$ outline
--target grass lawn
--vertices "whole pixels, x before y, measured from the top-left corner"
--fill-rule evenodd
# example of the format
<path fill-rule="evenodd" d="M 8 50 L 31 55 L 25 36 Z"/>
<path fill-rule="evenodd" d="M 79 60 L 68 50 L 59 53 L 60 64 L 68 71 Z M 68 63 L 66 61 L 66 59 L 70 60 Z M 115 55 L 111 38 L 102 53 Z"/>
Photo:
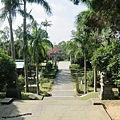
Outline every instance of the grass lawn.
<path fill-rule="evenodd" d="M 30 94 L 34 94 L 36 96 L 35 100 L 38 100 L 40 96 L 48 96 L 48 94 L 51 90 L 52 88 L 53 80 L 48 80 L 46 77 L 43 82 L 42 80 L 42 84 L 40 84 L 40 93 L 41 91 L 40 95 L 38 95 L 34 92 L 35 93 L 26 93 L 22 92 L 22 100 L 29 100 L 30 99 L 29 96 Z"/>
<path fill-rule="evenodd" d="M 84 84 L 80 85 L 82 84 L 79 84 L 79 89 L 78 87 L 79 91 L 77 93 L 76 87 L 76 83 L 74 79 L 73 81 L 72 84 L 73 82 L 73 87 L 76 91 L 76 93 L 78 96 L 82 96 L 80 98 L 80 100 L 87 100 L 91 98 L 98 98 L 99 96 L 98 97 L 98 92 L 94 92 L 94 88 L 92 87 L 87 86 L 87 93 L 88 94 L 84 95 Z M 97 91 L 101 90 L 99 89 L 101 88 L 97 88 Z"/>
<path fill-rule="evenodd" d="M 53 82 L 53 80 L 50 80 L 46 82 L 45 80 L 40 86 L 40 90 L 44 93 L 41 95 L 48 95 L 50 92 L 52 88 Z"/>
<path fill-rule="evenodd" d="M 47 81 L 43 81 L 42 85 L 40 87 L 41 92 L 42 90 L 42 94 L 40 95 L 35 94 L 37 93 L 27 93 L 21 92 L 22 96 L 22 100 L 30 100 L 29 96 L 30 94 L 34 94 L 36 96 L 35 99 L 36 100 L 38 100 L 41 95 L 47 95 L 48 93 L 49 92 L 50 92 L 52 88 L 53 80 L 48 80 L 50 81 L 45 82 Z M 5 94 L 7 93 L 3 92 L 0 92 L 0 101 L 5 98 Z M 24 87 L 23 90 L 24 92 Z"/>
<path fill-rule="evenodd" d="M 82 97 L 80 97 L 80 100 L 87 100 L 91 98 L 98 98 L 98 92 L 91 92 L 89 93 L 88 93 Z"/>

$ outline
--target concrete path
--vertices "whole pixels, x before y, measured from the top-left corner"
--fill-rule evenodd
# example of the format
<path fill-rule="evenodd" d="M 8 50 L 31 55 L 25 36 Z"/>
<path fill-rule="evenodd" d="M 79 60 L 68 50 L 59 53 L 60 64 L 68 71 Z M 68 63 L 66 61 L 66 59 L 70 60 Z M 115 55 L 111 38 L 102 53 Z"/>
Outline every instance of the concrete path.
<path fill-rule="evenodd" d="M 46 98 L 43 100 L 21 100 L 17 101 L 17 100 L 12 103 L 8 105 L 0 105 L 0 120 L 110 120 L 109 116 L 107 114 L 104 109 L 102 105 L 92 105 L 91 100 L 83 101 L 79 100 L 74 97 L 74 94 L 72 86 L 70 79 L 70 75 L 68 69 L 64 68 L 65 69 L 60 69 L 60 71 L 55 81 L 55 85 L 54 85 L 52 93 L 52 97 L 47 99 Z M 13 118 L 8 118 L 6 119 L 2 117 L 4 117 L 11 117 Z M 68 64 L 64 62 L 62 67 L 59 68 L 63 68 L 64 64 Z M 30 112 L 33 115 L 29 115 Z M 62 65 L 62 62 L 59 63 Z M 60 99 L 63 98 L 65 99 Z"/>
<path fill-rule="evenodd" d="M 69 67 L 71 63 L 69 62 L 71 61 L 62 61 L 60 62 L 59 62 L 58 66 L 59 70 L 69 70 Z"/>
<path fill-rule="evenodd" d="M 59 70 L 59 72 L 54 82 L 54 84 L 52 92 L 51 91 L 52 97 L 56 97 L 61 98 L 63 97 L 66 98 L 70 99 L 68 98 L 73 98 L 74 96 L 73 86 L 71 80 L 70 76 L 70 72 L 66 70 Z"/>
<path fill-rule="evenodd" d="M 65 61 L 63 62 L 59 62 L 58 67 L 59 71 L 57 76 L 55 80 L 54 81 L 54 85 L 51 93 L 52 95 L 51 99 L 52 98 L 57 99 L 61 100 L 59 99 L 75 99 L 74 91 L 73 86 L 71 80 L 69 68 L 70 62 Z"/>

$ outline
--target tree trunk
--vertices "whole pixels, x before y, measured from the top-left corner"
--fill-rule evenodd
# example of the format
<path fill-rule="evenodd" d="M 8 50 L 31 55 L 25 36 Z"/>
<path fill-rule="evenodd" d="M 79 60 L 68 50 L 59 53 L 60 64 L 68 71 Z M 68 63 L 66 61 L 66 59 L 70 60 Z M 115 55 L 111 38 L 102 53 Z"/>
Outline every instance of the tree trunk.
<path fill-rule="evenodd" d="M 37 61 L 36 66 L 36 81 L 37 89 L 36 87 L 37 91 L 38 96 L 39 94 L 39 90 L 40 92 L 39 85 L 39 74 L 38 76 L 39 70 L 39 65 Z"/>
<path fill-rule="evenodd" d="M 94 67 L 94 92 L 97 92 L 97 74 L 96 67 Z"/>
<path fill-rule="evenodd" d="M 118 94 L 120 97 L 120 87 L 118 87 L 118 90 L 119 94 Z"/>
<path fill-rule="evenodd" d="M 11 55 L 14 61 L 15 61 L 15 52 L 14 41 L 13 34 L 12 23 L 11 12 L 9 10 L 9 16 L 8 20 L 10 28 L 10 41 L 11 51 Z"/>
<path fill-rule="evenodd" d="M 28 60 L 27 56 L 28 58 L 27 53 L 28 48 L 27 39 L 26 26 L 26 0 L 24 0 L 24 16 L 23 25 L 24 23 L 23 28 L 23 34 L 24 48 L 24 65 L 25 63 L 24 70 L 25 80 L 25 84 L 26 88 L 25 86 L 25 92 L 28 92 Z"/>
<path fill-rule="evenodd" d="M 87 92 L 87 85 L 86 74 L 87 74 L 86 69 L 86 57 L 84 55 L 84 94 L 88 93 Z"/>
<path fill-rule="evenodd" d="M 70 56 L 70 62 L 72 63 L 71 53 Z"/>

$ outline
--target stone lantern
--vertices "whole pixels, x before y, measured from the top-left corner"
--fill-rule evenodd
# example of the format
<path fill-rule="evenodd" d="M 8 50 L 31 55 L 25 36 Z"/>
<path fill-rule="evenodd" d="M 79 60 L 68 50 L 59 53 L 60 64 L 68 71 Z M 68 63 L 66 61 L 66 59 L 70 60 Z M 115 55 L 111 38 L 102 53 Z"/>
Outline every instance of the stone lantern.
<path fill-rule="evenodd" d="M 100 75 L 100 84 L 101 88 L 100 86 L 99 96 L 101 100 L 114 99 L 114 94 L 112 90 L 112 86 L 113 87 L 110 83 L 110 82 L 107 77 L 107 74 L 105 72 L 101 72 Z"/>

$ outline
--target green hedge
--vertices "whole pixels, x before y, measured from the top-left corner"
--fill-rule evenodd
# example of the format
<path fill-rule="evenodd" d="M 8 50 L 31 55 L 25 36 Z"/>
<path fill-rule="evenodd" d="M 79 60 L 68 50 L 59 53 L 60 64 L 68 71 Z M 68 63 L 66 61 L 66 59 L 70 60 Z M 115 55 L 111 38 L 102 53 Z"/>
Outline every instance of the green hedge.
<path fill-rule="evenodd" d="M 7 83 L 8 87 L 14 86 L 13 85 L 13 84 L 16 78 L 15 77 L 16 67 L 15 63 L 12 59 L 11 57 L 6 54 L 1 50 L 0 51 L 0 84 L 4 84 Z"/>
<path fill-rule="evenodd" d="M 42 77 L 47 78 L 55 78 L 57 74 L 58 70 L 59 69 L 52 69 L 49 71 L 43 71 L 42 76 Z"/>

